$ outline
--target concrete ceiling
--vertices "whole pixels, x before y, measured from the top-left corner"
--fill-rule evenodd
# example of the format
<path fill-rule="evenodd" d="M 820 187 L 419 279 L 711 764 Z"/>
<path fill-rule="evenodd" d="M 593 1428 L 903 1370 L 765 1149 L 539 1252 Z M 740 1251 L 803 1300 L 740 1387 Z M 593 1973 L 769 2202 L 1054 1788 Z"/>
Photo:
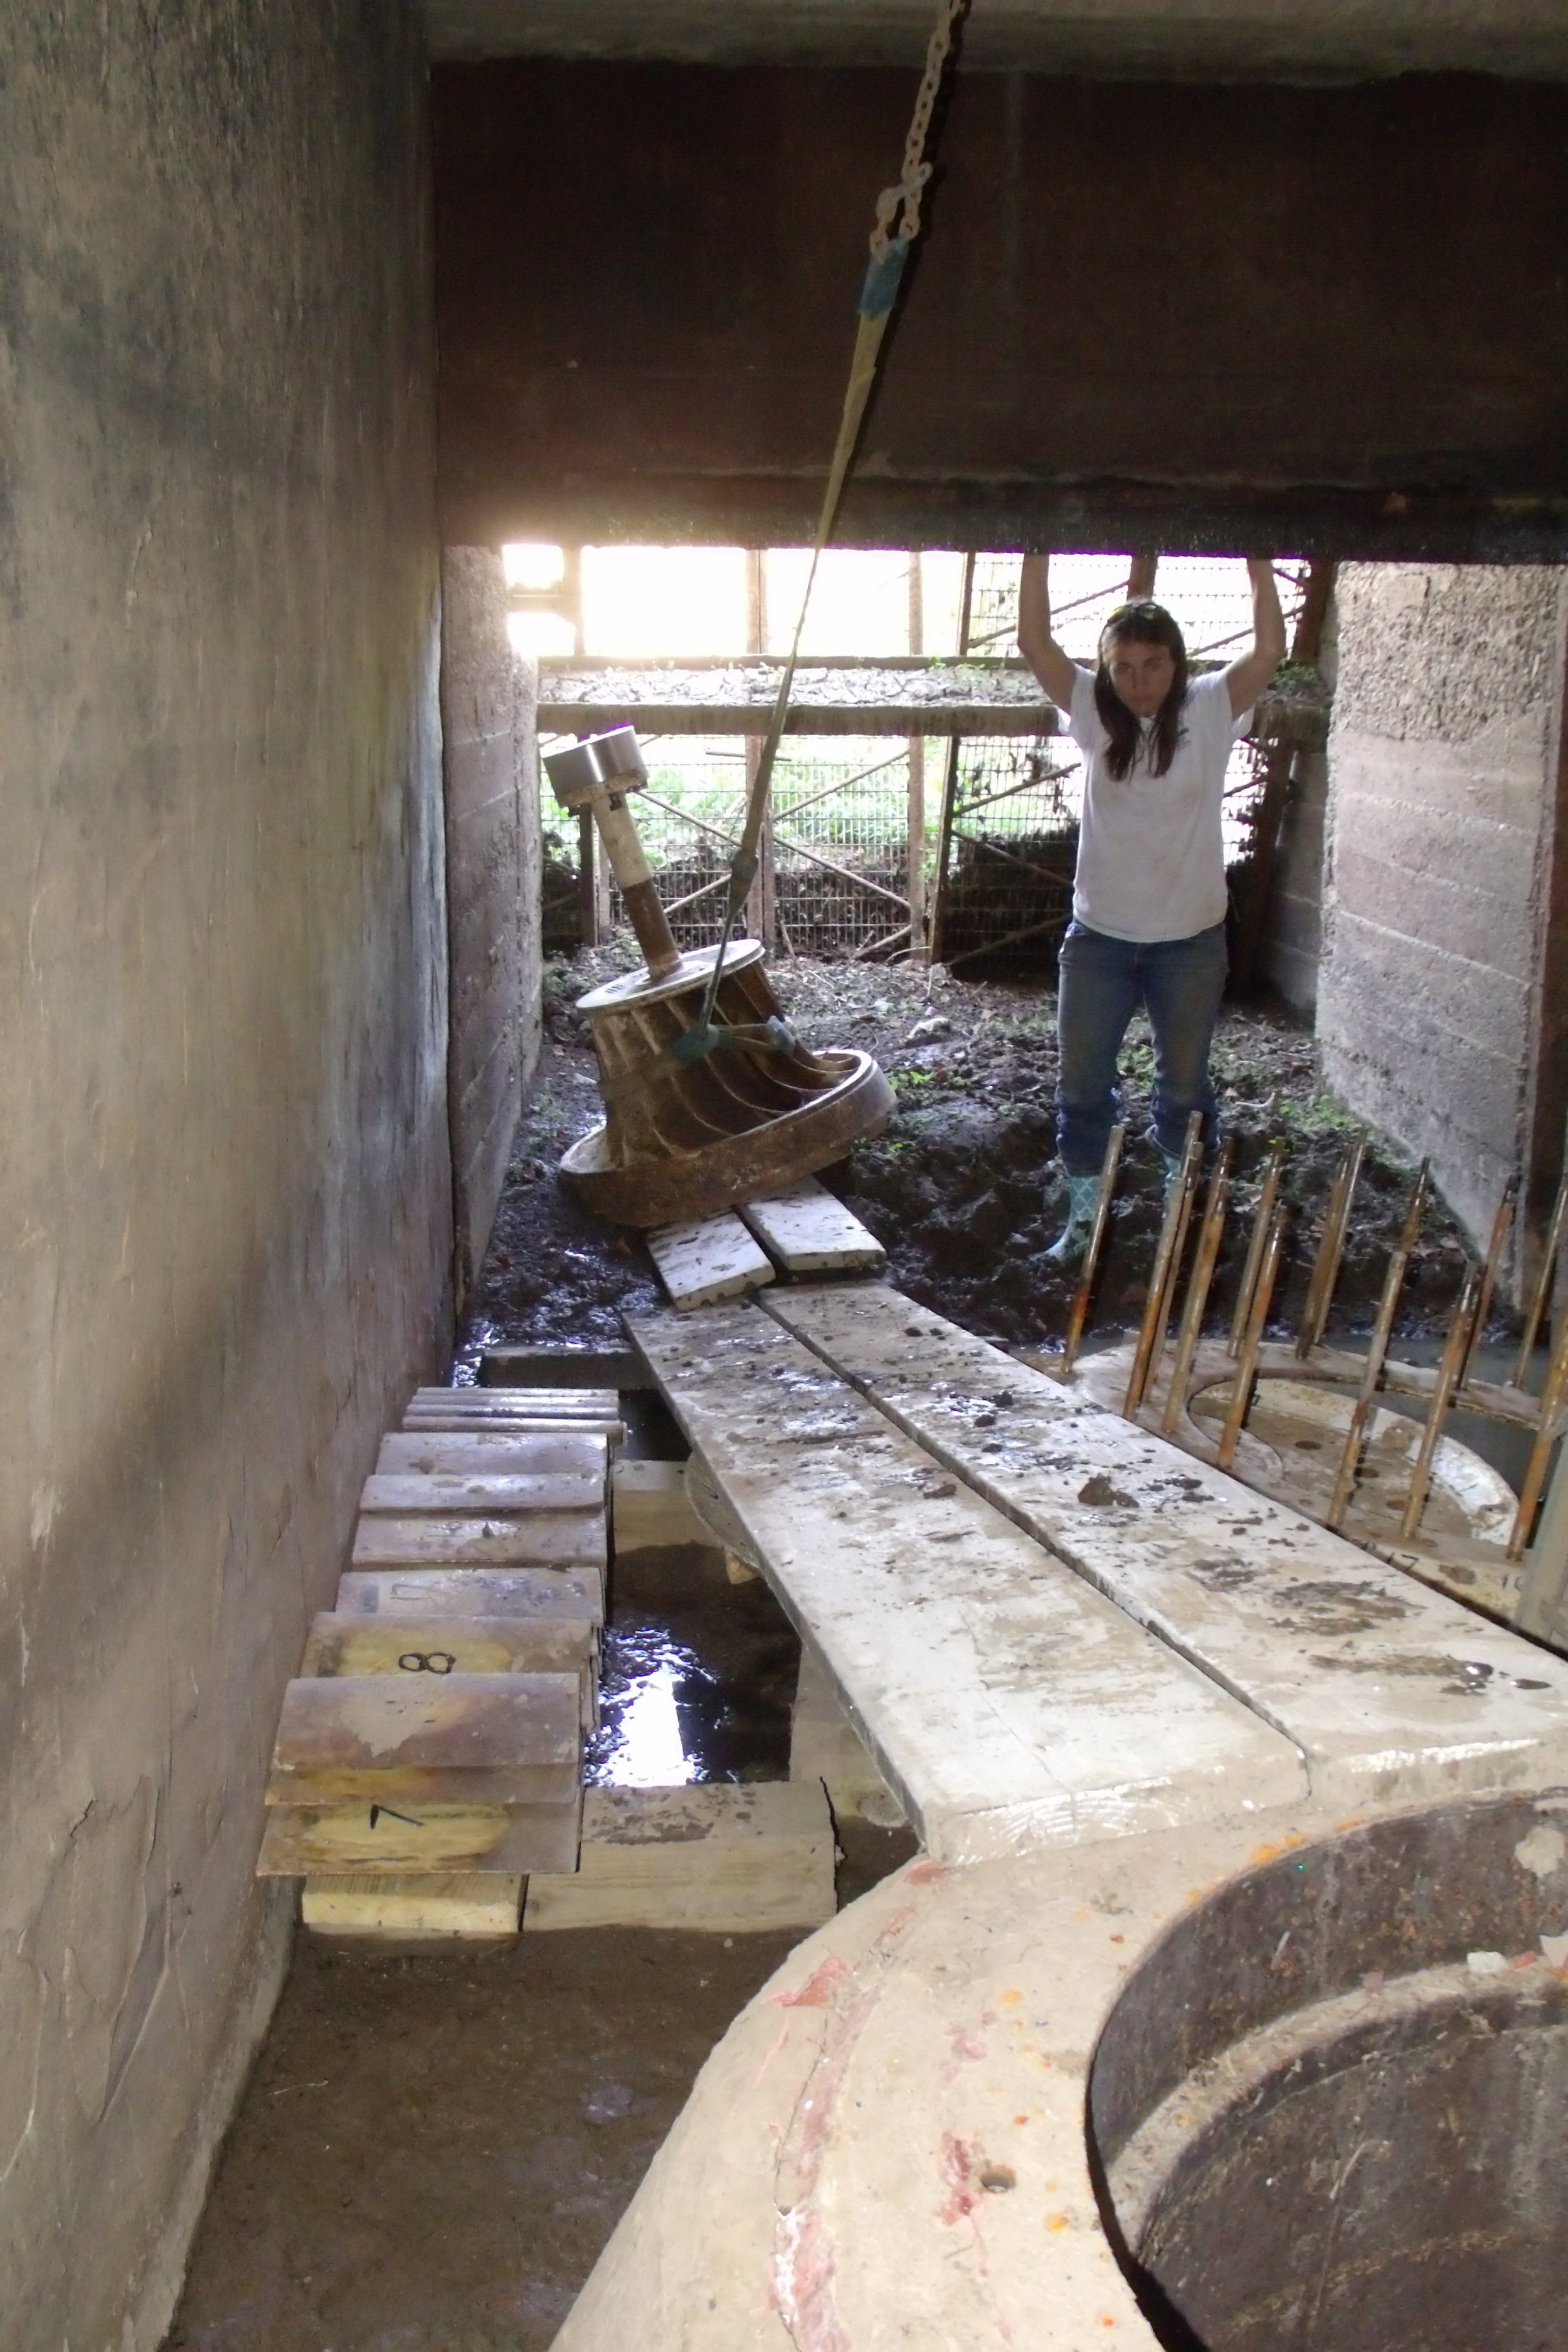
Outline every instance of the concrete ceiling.
<path fill-rule="evenodd" d="M 963 49 L 969 68 L 1162 79 L 1357 79 L 1407 71 L 1469 70 L 1568 80 L 1568 7 L 1558 0 L 975 0 Z M 747 63 L 912 65 L 920 58 L 934 14 L 931 0 L 424 0 L 431 52 L 437 60 L 528 56 Z"/>

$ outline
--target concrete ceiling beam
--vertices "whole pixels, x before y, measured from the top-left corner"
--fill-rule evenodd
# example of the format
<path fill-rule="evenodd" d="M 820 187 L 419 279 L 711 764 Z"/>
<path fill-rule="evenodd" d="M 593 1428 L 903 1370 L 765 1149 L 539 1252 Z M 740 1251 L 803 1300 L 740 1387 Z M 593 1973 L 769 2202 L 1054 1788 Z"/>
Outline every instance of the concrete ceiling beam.
<path fill-rule="evenodd" d="M 1568 16 L 1550 0 L 984 0 L 965 31 L 964 59 L 970 69 L 1205 80 L 1371 79 L 1405 73 L 1462 70 L 1544 79 L 1568 79 Z M 922 54 L 933 13 L 929 0 L 424 0 L 430 53 L 437 60 L 515 57 L 677 60 L 694 63 L 915 67 Z"/>

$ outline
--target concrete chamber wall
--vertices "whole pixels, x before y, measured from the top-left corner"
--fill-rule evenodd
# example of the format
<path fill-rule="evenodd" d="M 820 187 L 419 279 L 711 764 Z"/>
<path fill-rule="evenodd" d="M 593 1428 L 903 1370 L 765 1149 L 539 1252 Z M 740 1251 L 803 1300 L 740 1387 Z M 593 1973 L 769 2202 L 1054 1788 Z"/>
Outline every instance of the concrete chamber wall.
<path fill-rule="evenodd" d="M 0 1421 L 0 2338 L 8 2352 L 151 2352 L 166 2323 L 211 2154 L 288 1952 L 289 1894 L 252 1881 L 278 1695 L 333 1578 L 376 1433 L 442 1341 L 450 1244 L 432 413 L 423 68 L 406 10 L 354 0 L 222 0 L 137 10 L 65 1 L 7 13 L 0 37 L 0 585 L 7 642 L 0 694 L 7 848 L 0 890 L 6 1051 L 0 1064 L 0 1211 L 5 1231 Z"/>
<path fill-rule="evenodd" d="M 500 554 L 491 549 L 453 548 L 443 551 L 442 688 L 450 987 L 449 1093 L 452 1134 L 456 1280 L 460 1295 L 470 1290 L 483 1259 L 528 1080 L 537 1064 L 542 1034 L 541 821 L 537 780 L 537 665 L 516 657 L 508 639 L 506 590 Z"/>
<path fill-rule="evenodd" d="M 1568 910 L 1559 836 L 1568 576 L 1554 569 L 1359 567 L 1340 574 L 1338 675 L 1330 751 L 1331 777 L 1319 1022 L 1328 1080 L 1343 1100 L 1417 1154 L 1430 1154 L 1437 1183 L 1476 1238 L 1484 1236 L 1508 1177 L 1523 1176 L 1531 1240 L 1536 1246 L 1563 1160 L 1568 1088 L 1563 1034 Z"/>

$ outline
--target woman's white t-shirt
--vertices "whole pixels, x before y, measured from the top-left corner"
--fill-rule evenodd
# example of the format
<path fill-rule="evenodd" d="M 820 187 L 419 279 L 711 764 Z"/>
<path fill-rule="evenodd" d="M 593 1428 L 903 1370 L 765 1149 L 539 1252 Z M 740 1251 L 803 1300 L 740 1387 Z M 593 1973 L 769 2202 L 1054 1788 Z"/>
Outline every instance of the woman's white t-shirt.
<path fill-rule="evenodd" d="M 1218 671 L 1191 681 L 1180 717 L 1177 747 L 1165 774 L 1151 776 L 1147 761 L 1153 721 L 1141 722 L 1142 740 L 1126 779 L 1112 779 L 1103 761 L 1110 740 L 1094 703 L 1094 672 L 1078 668 L 1069 715 L 1069 734 L 1084 753 L 1085 788 L 1072 910 L 1079 923 L 1111 937 L 1140 943 L 1184 939 L 1221 922 L 1226 912 L 1226 888 L 1221 821 L 1225 780 L 1232 744 L 1247 729 L 1251 712 L 1232 716 L 1226 674 Z"/>

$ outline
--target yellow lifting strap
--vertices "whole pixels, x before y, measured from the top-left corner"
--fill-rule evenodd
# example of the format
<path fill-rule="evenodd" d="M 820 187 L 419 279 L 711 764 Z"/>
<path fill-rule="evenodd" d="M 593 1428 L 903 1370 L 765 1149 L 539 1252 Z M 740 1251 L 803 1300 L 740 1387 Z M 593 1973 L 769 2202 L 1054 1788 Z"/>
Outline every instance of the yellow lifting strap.
<path fill-rule="evenodd" d="M 703 1057 L 723 1035 L 711 1024 L 727 950 L 757 870 L 759 847 L 773 767 L 784 727 L 813 588 L 821 557 L 831 537 L 908 257 L 920 230 L 922 197 L 934 166 L 925 152 L 936 103 L 955 41 L 972 0 L 941 0 L 908 132 L 900 181 L 879 195 L 869 243 L 870 257 L 858 299 L 857 334 L 837 433 L 798 616 L 752 781 L 740 844 L 731 861 L 729 893 L 719 949 L 698 1023 L 669 1049 L 677 1061 L 689 1064 Z"/>

